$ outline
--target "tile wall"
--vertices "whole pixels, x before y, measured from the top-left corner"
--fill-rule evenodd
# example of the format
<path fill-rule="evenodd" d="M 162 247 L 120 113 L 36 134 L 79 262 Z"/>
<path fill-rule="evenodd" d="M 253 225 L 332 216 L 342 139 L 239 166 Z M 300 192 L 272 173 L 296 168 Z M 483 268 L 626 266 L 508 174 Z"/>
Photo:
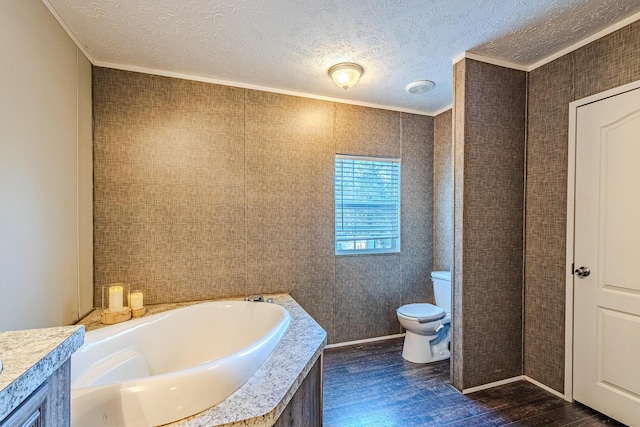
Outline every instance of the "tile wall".
<path fill-rule="evenodd" d="M 509 327 L 507 336 L 499 331 L 477 331 L 484 320 L 476 310 L 502 290 L 500 301 L 509 307 L 503 320 L 518 326 L 517 246 L 513 258 L 492 264 L 497 268 L 514 272 L 514 279 L 494 281 L 495 269 L 484 270 L 481 257 L 486 239 L 494 239 L 490 229 L 508 227 L 511 238 L 507 245 L 517 245 L 517 202 L 506 203 L 514 217 L 506 222 L 494 219 L 505 206 L 485 206 L 492 169 L 477 165 L 487 159 L 501 176 L 515 175 L 507 190 L 517 193 L 520 142 L 504 148 L 517 158 L 499 160 L 516 167 L 508 171 L 486 158 L 494 141 L 473 141 L 464 137 L 486 131 L 465 120 L 495 121 L 504 93 L 484 94 L 501 78 L 501 68 L 466 60 L 455 65 L 455 109 L 433 118 L 100 68 L 94 68 L 94 140 L 96 305 L 100 305 L 100 286 L 121 279 L 146 290 L 149 303 L 285 290 L 291 292 L 329 332 L 332 343 L 400 332 L 393 310 L 402 303 L 433 300 L 428 280 L 433 252 L 433 269 L 455 268 L 454 292 L 462 296 L 455 302 L 454 383 L 465 388 L 517 372 L 519 351 L 510 351 L 504 369 L 494 366 L 497 359 L 467 357 L 487 339 L 497 351 L 510 342 L 519 349 L 517 326 Z M 635 23 L 529 73 L 524 294 L 524 374 L 562 392 L 564 377 L 564 278 L 568 102 L 640 79 L 640 23 Z M 334 152 L 403 157 L 403 255 L 334 257 L 332 237 L 333 218 L 332 167 Z M 454 145 L 456 166 L 455 195 L 449 203 L 448 134 L 464 144 Z M 457 207 L 455 258 L 446 244 L 453 241 L 445 219 L 454 200 Z M 473 271 L 482 270 L 482 279 L 467 281 Z M 513 132 L 512 126 L 497 126 L 499 132 Z M 506 79 L 520 88 L 521 77 Z M 291 184 L 297 189 L 293 198 L 287 190 Z M 296 230 L 288 224 L 305 224 Z"/>
<path fill-rule="evenodd" d="M 522 375 L 522 280 L 524 171 L 527 74 L 523 72 L 467 59 L 463 60 L 454 65 L 455 105 L 454 172 L 456 213 L 455 218 L 454 269 L 455 293 L 453 382 L 457 388 L 464 389 Z"/>
<path fill-rule="evenodd" d="M 532 71 L 529 76 L 526 206 L 526 219 L 524 341 L 524 374 L 560 392 L 564 392 L 565 282 L 568 119 L 570 102 L 635 81 L 640 79 L 640 21 L 634 23 Z"/>
<path fill-rule="evenodd" d="M 454 214 L 453 189 L 453 158 L 452 110 L 448 110 L 434 117 L 434 176 L 433 180 L 434 196 L 434 218 L 433 222 L 434 242 L 434 270 L 441 271 L 451 271 L 453 263 L 453 218 Z"/>
<path fill-rule="evenodd" d="M 433 227 L 433 118 L 429 117 L 96 67 L 93 72 L 94 116 L 94 169 L 95 305 L 100 306 L 101 286 L 121 280 L 145 291 L 147 303 L 171 302 L 280 291 L 290 292 L 328 332 L 330 343 L 400 333 L 394 310 L 405 302 L 432 301 L 429 273 L 432 269 Z M 398 157 L 402 158 L 402 254 L 335 257 L 333 246 L 333 166 L 335 153 Z"/>
<path fill-rule="evenodd" d="M 453 232 L 454 236 L 453 249 L 452 284 L 452 312 L 451 373 L 451 383 L 460 390 L 464 388 L 463 374 L 465 369 L 463 357 L 464 353 L 463 348 L 463 328 L 464 313 L 462 305 L 462 285 L 465 274 L 463 267 L 462 234 L 464 230 L 463 216 L 464 186 L 463 174 L 465 165 L 464 146 L 465 128 L 464 124 L 466 80 L 465 78 L 467 61 L 458 61 L 454 66 L 453 74 L 454 78 L 452 119 L 453 149 L 454 211 Z"/>

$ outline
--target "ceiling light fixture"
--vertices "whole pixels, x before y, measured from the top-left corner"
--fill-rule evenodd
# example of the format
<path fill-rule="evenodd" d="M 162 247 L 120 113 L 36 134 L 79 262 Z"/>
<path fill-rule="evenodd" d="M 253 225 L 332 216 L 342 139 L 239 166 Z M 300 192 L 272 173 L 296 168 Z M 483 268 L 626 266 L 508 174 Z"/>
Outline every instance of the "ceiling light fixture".
<path fill-rule="evenodd" d="M 419 80 L 409 84 L 405 87 L 406 91 L 412 94 L 423 94 L 429 91 L 435 87 L 435 83 L 430 80 Z"/>
<path fill-rule="evenodd" d="M 365 71 L 360 65 L 353 63 L 339 63 L 329 68 L 328 72 L 336 85 L 346 90 L 354 86 Z"/>

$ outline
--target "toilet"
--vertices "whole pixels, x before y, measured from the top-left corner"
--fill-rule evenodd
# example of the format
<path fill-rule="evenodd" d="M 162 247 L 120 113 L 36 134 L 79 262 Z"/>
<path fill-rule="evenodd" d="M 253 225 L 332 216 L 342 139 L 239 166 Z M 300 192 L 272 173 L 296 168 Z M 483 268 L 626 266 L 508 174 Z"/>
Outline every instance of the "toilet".
<path fill-rule="evenodd" d="M 397 317 L 406 332 L 402 355 L 405 360 L 415 363 L 429 363 L 450 358 L 450 352 L 451 330 L 450 326 L 451 318 L 451 273 L 447 271 L 435 271 L 431 273 L 436 305 L 421 303 L 406 304 L 397 309 Z"/>

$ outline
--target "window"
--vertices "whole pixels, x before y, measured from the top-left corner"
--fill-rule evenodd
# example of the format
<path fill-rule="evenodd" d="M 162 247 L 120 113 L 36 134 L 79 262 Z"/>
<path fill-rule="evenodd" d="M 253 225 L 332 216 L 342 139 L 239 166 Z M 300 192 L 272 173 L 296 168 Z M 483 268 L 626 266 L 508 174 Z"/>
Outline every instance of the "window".
<path fill-rule="evenodd" d="M 336 254 L 388 253 L 400 251 L 400 160 L 337 155 L 335 162 L 335 228 Z"/>

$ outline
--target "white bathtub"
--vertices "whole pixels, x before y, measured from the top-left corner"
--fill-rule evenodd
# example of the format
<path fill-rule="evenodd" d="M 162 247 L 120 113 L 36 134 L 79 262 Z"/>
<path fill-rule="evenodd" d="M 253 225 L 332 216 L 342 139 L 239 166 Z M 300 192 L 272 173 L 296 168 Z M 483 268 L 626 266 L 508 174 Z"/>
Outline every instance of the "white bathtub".
<path fill-rule="evenodd" d="M 134 426 L 154 426 L 169 423 L 200 412 L 223 401 L 246 382 L 267 358 L 286 331 L 290 322 L 289 313 L 279 305 L 259 302 L 229 301 L 215 301 L 181 308 L 106 327 L 86 333 L 84 345 L 71 357 L 71 414 L 73 427 Z"/>

